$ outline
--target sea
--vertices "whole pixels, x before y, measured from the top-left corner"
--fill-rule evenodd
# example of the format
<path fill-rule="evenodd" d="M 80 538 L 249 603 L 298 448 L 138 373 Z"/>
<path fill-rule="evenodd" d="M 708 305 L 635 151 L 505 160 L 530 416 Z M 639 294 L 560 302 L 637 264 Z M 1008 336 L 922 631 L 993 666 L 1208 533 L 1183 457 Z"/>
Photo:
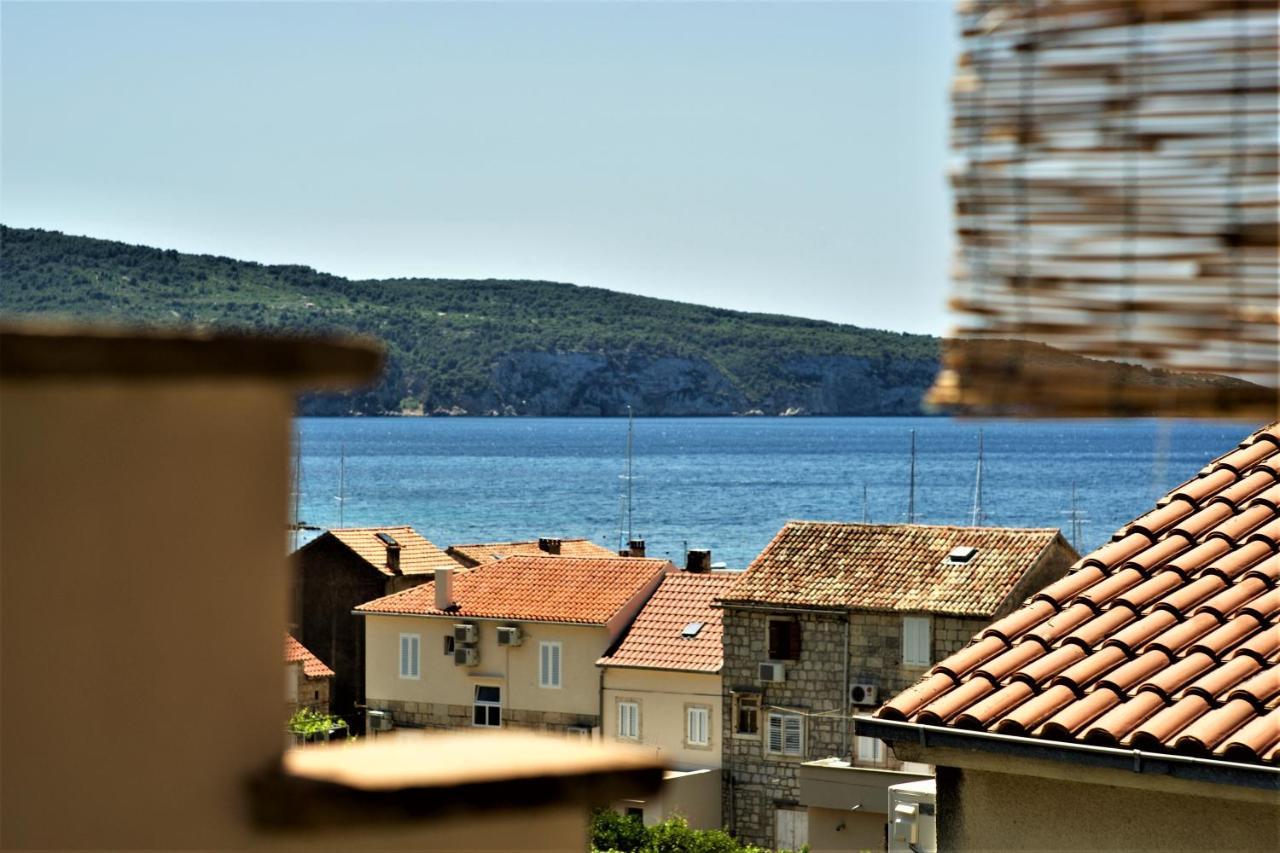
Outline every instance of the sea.
<path fill-rule="evenodd" d="M 1257 424 L 1142 420 L 994 421 L 942 418 L 636 418 L 630 427 L 626 418 L 299 418 L 296 423 L 301 462 L 297 501 L 302 522 L 318 527 L 409 524 L 437 545 L 582 536 L 615 550 L 629 538 L 645 539 L 648 554 L 682 562 L 688 549 L 710 548 L 714 562 L 743 569 L 789 519 L 898 522 L 955 525 L 986 525 L 1060 528 L 1082 553 L 1106 542 L 1117 528 L 1150 509 L 1156 499 L 1247 436 Z M 627 477 L 628 428 L 631 432 L 631 478 Z M 979 443 L 984 461 L 978 498 Z"/>

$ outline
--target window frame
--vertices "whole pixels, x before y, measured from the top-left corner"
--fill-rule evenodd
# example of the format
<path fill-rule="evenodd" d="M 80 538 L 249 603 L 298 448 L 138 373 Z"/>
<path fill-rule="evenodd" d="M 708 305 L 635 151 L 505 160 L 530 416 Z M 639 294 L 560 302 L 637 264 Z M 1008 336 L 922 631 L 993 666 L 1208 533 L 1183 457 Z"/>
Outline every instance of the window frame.
<path fill-rule="evenodd" d="M 543 689 L 561 689 L 563 685 L 563 650 L 561 641 L 539 641 L 539 687 Z M 552 654 L 554 650 L 554 667 L 551 666 Z M 552 673 L 555 677 L 553 684 L 551 677 Z"/>
<path fill-rule="evenodd" d="M 902 645 L 901 650 L 903 666 L 914 668 L 927 667 L 932 664 L 932 617 L 921 615 L 904 615 L 902 619 Z M 922 644 L 921 650 L 923 657 L 912 657 L 911 653 L 918 650 L 911 647 Z M 920 626 L 923 626 L 923 638 L 920 637 Z"/>
<path fill-rule="evenodd" d="M 788 662 L 798 661 L 803 650 L 801 625 L 797 618 L 790 616 L 769 616 L 766 620 L 766 630 L 765 645 L 767 660 L 771 661 Z M 775 648 L 773 637 L 775 624 L 783 624 L 788 625 L 786 650 Z M 784 656 L 775 656 L 774 651 L 784 651 Z"/>
<path fill-rule="evenodd" d="M 615 708 L 617 721 L 616 730 L 617 739 L 638 742 L 641 738 L 641 704 L 638 699 L 630 698 L 618 698 Z M 631 725 L 624 732 L 624 707 L 630 708 L 630 719 Z"/>
<path fill-rule="evenodd" d="M 767 721 L 765 735 L 763 739 L 765 752 L 770 755 L 788 758 L 803 758 L 805 751 L 805 723 L 803 715 L 777 711 L 769 711 L 766 716 Z M 796 722 L 798 746 L 795 751 L 787 751 L 787 724 L 790 720 Z M 773 722 L 776 718 L 780 722 L 779 731 L 779 750 L 774 750 L 772 744 L 772 734 Z"/>
<path fill-rule="evenodd" d="M 398 670 L 399 678 L 403 680 L 421 680 L 421 633 L 400 632 L 399 636 L 398 653 Z M 413 650 L 408 659 L 412 661 L 414 665 L 412 674 L 408 673 L 408 667 L 406 667 L 406 641 L 410 641 L 409 648 Z"/>
<path fill-rule="evenodd" d="M 887 753 L 884 742 L 878 738 L 856 735 L 856 745 L 855 750 L 858 763 L 880 767 L 884 765 L 887 759 Z M 870 756 L 866 755 L 869 750 Z"/>
<path fill-rule="evenodd" d="M 759 739 L 761 735 L 761 726 L 762 698 L 759 693 L 738 693 L 733 696 L 731 709 L 733 723 L 732 736 L 747 739 Z M 754 714 L 754 731 L 746 731 L 741 728 L 741 717 L 744 705 L 751 706 L 747 709 Z"/>
<path fill-rule="evenodd" d="M 712 721 L 711 706 L 704 704 L 687 704 L 683 707 L 685 712 L 684 741 L 685 747 L 693 749 L 712 749 Z M 696 715 L 700 715 L 704 723 L 702 723 L 704 739 L 699 741 L 693 739 L 694 731 L 693 722 Z"/>
<path fill-rule="evenodd" d="M 502 700 L 502 690 L 500 685 L 486 684 L 475 684 L 473 690 L 473 703 L 472 726 L 480 728 L 499 728 L 503 727 Z M 489 689 L 498 690 L 498 700 L 481 700 L 479 696 L 480 689 Z M 476 713 L 481 707 L 485 709 L 486 722 L 482 723 L 476 722 Z M 490 711 L 497 711 L 497 723 L 489 722 L 490 717 Z"/>

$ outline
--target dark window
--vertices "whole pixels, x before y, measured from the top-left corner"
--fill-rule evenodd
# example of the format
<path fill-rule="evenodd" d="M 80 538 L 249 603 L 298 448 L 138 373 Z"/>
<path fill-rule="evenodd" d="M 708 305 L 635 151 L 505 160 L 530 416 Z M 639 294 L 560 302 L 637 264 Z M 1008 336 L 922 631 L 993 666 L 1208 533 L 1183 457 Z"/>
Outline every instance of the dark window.
<path fill-rule="evenodd" d="M 800 627 L 796 621 L 788 619 L 771 619 L 768 624 L 768 657 L 773 660 L 798 660 L 801 650 Z"/>
<path fill-rule="evenodd" d="M 443 638 L 444 642 L 444 654 L 451 657 L 455 651 L 455 642 L 454 637 L 450 635 L 447 635 Z"/>
<path fill-rule="evenodd" d="M 628 807 L 626 811 L 626 816 L 630 817 L 634 817 L 642 819 L 644 814 L 643 809 L 634 807 Z"/>
<path fill-rule="evenodd" d="M 737 707 L 737 712 L 735 720 L 735 734 L 756 735 L 759 731 L 760 696 L 755 695 L 741 695 L 736 697 Z"/>
<path fill-rule="evenodd" d="M 475 690 L 475 703 L 473 707 L 473 724 L 477 726 L 492 727 L 501 727 L 501 712 L 500 687 L 494 686 L 476 685 Z"/>

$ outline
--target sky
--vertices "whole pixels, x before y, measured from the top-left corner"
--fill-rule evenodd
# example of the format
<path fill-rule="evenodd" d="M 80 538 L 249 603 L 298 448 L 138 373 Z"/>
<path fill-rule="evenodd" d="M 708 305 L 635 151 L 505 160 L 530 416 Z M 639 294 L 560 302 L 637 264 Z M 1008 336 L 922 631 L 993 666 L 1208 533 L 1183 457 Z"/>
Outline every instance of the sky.
<path fill-rule="evenodd" d="M 420 277 L 547 279 L 736 309 L 789 314 L 899 331 L 943 333 L 951 235 L 947 167 L 947 87 L 957 43 L 951 2 L 603 3 L 0 3 L 0 222 L 272 263 L 298 263 L 351 278 Z"/>

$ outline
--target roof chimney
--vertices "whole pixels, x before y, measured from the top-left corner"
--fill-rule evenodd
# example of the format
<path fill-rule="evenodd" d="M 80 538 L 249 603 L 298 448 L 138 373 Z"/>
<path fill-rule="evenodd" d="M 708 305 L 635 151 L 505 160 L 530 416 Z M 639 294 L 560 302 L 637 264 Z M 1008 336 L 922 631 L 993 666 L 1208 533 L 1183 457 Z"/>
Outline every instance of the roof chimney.
<path fill-rule="evenodd" d="M 390 534 L 384 533 L 377 533 L 376 538 L 380 540 L 385 547 L 386 551 L 386 568 L 394 574 L 400 574 L 400 559 L 401 545 Z"/>
<path fill-rule="evenodd" d="M 434 578 L 435 608 L 440 611 L 449 611 L 457 605 L 452 596 L 452 569 L 443 567 L 435 569 Z"/>
<path fill-rule="evenodd" d="M 628 555 L 634 557 L 645 557 L 646 552 L 645 547 L 645 542 L 642 538 L 628 541 Z"/>
<path fill-rule="evenodd" d="M 685 570 L 693 573 L 710 571 L 711 565 L 711 551 L 708 549 L 692 549 L 687 552 Z"/>
<path fill-rule="evenodd" d="M 538 539 L 538 548 L 542 553 L 557 555 L 561 553 L 562 539 L 556 538 L 543 537 Z"/>

